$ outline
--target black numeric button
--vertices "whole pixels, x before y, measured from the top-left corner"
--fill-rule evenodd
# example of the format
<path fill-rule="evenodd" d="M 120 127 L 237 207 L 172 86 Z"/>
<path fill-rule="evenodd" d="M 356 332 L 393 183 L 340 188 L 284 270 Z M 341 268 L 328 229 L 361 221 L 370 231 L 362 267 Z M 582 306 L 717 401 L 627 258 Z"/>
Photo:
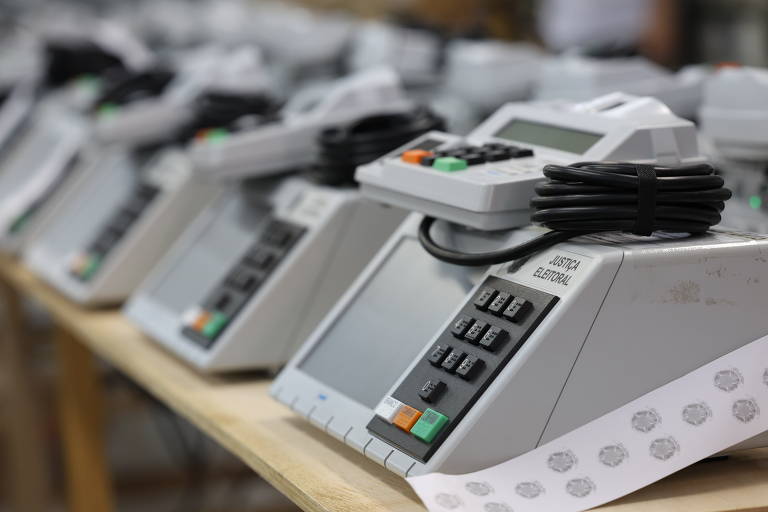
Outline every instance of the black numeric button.
<path fill-rule="evenodd" d="M 244 268 L 236 268 L 227 279 L 228 284 L 245 293 L 251 292 L 259 283 L 259 279 L 257 275 L 250 271 Z"/>
<path fill-rule="evenodd" d="M 475 355 L 468 355 L 462 362 L 456 370 L 456 374 L 460 377 L 466 380 L 472 380 L 484 366 L 484 362 Z"/>
<path fill-rule="evenodd" d="M 270 227 L 265 234 L 264 239 L 268 244 L 281 248 L 287 246 L 290 242 L 292 238 L 291 232 L 287 229 L 280 226 L 276 225 Z"/>
<path fill-rule="evenodd" d="M 146 184 L 140 184 L 137 188 L 135 195 L 147 201 L 151 201 L 158 194 L 159 190 L 158 188 L 152 185 Z"/>
<path fill-rule="evenodd" d="M 422 387 L 418 393 L 423 400 L 428 403 L 433 403 L 437 401 L 441 394 L 445 391 L 446 387 L 447 387 L 445 383 L 439 380 L 428 380 Z"/>
<path fill-rule="evenodd" d="M 521 297 L 515 297 L 504 311 L 503 316 L 511 322 L 516 323 L 523 321 L 532 308 L 532 304 L 528 301 Z"/>
<path fill-rule="evenodd" d="M 480 292 L 476 298 L 474 302 L 475 307 L 481 310 L 486 310 L 498 293 L 496 289 L 489 287 L 484 287 Z"/>
<path fill-rule="evenodd" d="M 478 320 L 471 327 L 465 334 L 465 339 L 469 342 L 473 344 L 477 344 L 485 333 L 488 328 L 488 324 L 486 322 Z"/>
<path fill-rule="evenodd" d="M 480 164 L 485 163 L 485 158 L 483 154 L 477 153 L 465 153 L 462 158 L 467 161 L 467 164 L 471 166 Z"/>
<path fill-rule="evenodd" d="M 480 341 L 479 345 L 483 348 L 492 352 L 497 350 L 509 339 L 509 335 L 503 328 L 496 326 L 491 326 Z"/>
<path fill-rule="evenodd" d="M 494 315 L 501 316 L 505 309 L 512 299 L 512 295 L 506 292 L 500 292 L 496 297 L 491 303 L 488 308 L 488 311 Z"/>
<path fill-rule="evenodd" d="M 506 148 L 500 149 L 491 151 L 487 153 L 485 157 L 487 161 L 492 162 L 507 160 L 511 158 L 511 152 Z"/>
<path fill-rule="evenodd" d="M 464 352 L 457 350 L 453 350 L 445 359 L 441 365 L 443 369 L 451 373 L 455 372 L 461 363 L 465 356 Z"/>
<path fill-rule="evenodd" d="M 511 149 L 510 154 L 510 158 L 521 158 L 530 157 L 534 155 L 533 149 L 527 148 L 520 148 L 516 147 Z"/>
<path fill-rule="evenodd" d="M 266 269 L 272 265 L 276 258 L 274 253 L 268 250 L 260 248 L 251 251 L 247 254 L 246 259 L 253 266 L 260 269 Z"/>
<path fill-rule="evenodd" d="M 474 319 L 467 315 L 461 315 L 454 323 L 451 329 L 451 333 L 456 337 L 462 339 L 474 321 Z"/>
<path fill-rule="evenodd" d="M 452 349 L 450 346 L 444 345 L 436 345 L 427 357 L 428 362 L 434 366 L 439 367 L 442 363 L 446 356 Z"/>
<path fill-rule="evenodd" d="M 111 229 L 108 229 L 102 233 L 92 245 L 91 248 L 94 252 L 105 253 L 109 252 L 117 243 L 122 237 L 123 233 L 117 232 Z"/>
<path fill-rule="evenodd" d="M 436 156 L 425 156 L 421 158 L 420 163 L 423 166 L 432 167 L 432 166 L 434 162 L 437 158 Z"/>
<path fill-rule="evenodd" d="M 136 216 L 130 212 L 126 211 L 125 209 L 121 209 L 118 214 L 114 217 L 110 223 L 110 227 L 114 230 L 119 232 L 123 232 L 127 231 L 136 219 Z"/>

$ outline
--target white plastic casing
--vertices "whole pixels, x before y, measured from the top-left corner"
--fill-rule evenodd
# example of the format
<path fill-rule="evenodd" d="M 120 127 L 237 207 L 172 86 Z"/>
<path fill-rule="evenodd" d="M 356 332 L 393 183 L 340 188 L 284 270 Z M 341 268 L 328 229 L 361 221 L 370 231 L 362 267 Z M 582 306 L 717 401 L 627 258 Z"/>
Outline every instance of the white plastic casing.
<path fill-rule="evenodd" d="M 454 40 L 447 45 L 446 56 L 445 89 L 447 94 L 455 96 L 486 112 L 492 111 L 501 104 L 511 101 L 520 101 L 528 99 L 532 92 L 532 87 L 537 80 L 544 57 L 543 52 L 533 45 L 522 43 L 511 44 L 499 41 L 476 40 Z M 492 80 L 480 77 L 494 76 Z"/>
<path fill-rule="evenodd" d="M 768 83 L 768 70 L 749 67 L 727 67 L 721 69 L 706 81 L 704 88 L 704 98 L 699 115 L 702 134 L 713 144 L 718 153 L 725 157 L 740 160 L 762 162 L 768 162 Z"/>
<path fill-rule="evenodd" d="M 496 265 L 486 274 L 555 295 L 559 301 L 485 390 L 428 461 L 420 461 L 370 433 L 365 427 L 374 416 L 374 407 L 367 407 L 302 370 L 302 362 L 315 351 L 324 350 L 323 335 L 346 309 L 382 262 L 377 256 L 277 378 L 270 393 L 318 427 L 401 476 L 438 472 L 459 474 L 483 469 L 520 455 L 766 334 L 762 304 L 768 299 L 763 283 L 768 273 L 761 256 L 768 248 L 768 239 L 734 233 L 713 233 L 693 239 L 645 239 L 629 236 L 602 236 L 561 244 L 536 255 L 520 265 Z M 434 337 L 425 340 L 421 351 L 381 398 L 391 395 L 415 364 L 427 355 L 440 333 L 449 327 L 465 302 L 471 303 L 480 288 L 478 284 L 446 319 Z M 580 262 L 564 283 L 542 279 L 539 267 L 548 268 L 559 256 Z M 384 346 L 375 348 L 376 361 L 351 360 L 346 353 L 331 354 L 340 368 L 370 364 L 384 364 L 395 356 Z M 398 237 L 415 237 L 420 216 L 414 215 L 382 251 L 382 255 Z M 732 449 L 766 445 L 764 434 Z M 360 387 L 383 385 L 360 380 L 346 385 Z M 440 401 L 433 404 L 409 404 L 423 410 L 428 406 L 440 411 Z M 717 269 L 727 268 L 734 278 L 724 278 Z M 448 386 L 454 377 L 446 375 Z"/>
<path fill-rule="evenodd" d="M 91 125 L 85 117 L 65 102 L 66 98 L 57 95 L 44 98 L 34 109 L 28 121 L 29 125 L 0 163 L 0 248 L 5 251 L 16 252 L 24 242 L 32 224 L 38 222 L 40 209 L 62 181 L 67 179 L 67 169 L 76 169 L 75 159 L 90 133 Z"/>
<path fill-rule="evenodd" d="M 475 165 L 461 171 L 445 172 L 417 164 L 403 162 L 400 158 L 403 148 L 357 169 L 356 177 L 364 194 L 377 200 L 482 230 L 500 230 L 529 224 L 529 203 L 536 183 L 543 180 L 542 168 L 547 164 L 568 164 L 580 161 L 630 161 L 668 165 L 698 162 L 703 160 L 699 153 L 695 126 L 689 121 L 676 117 L 664 104 L 653 98 L 613 94 L 567 108 L 557 104 L 511 103 L 501 108 L 463 139 L 454 135 L 432 132 L 405 146 L 418 146 L 418 140 L 444 141 L 437 149 L 444 149 L 464 143 L 475 145 L 497 142 L 533 149 L 534 156 Z M 532 143 L 499 138 L 497 134 L 515 120 L 584 132 L 603 136 L 581 155 Z"/>
<path fill-rule="evenodd" d="M 30 114 L 33 108 L 35 97 L 34 85 L 27 83 L 20 83 L 12 88 L 4 102 L 0 106 L 0 151 L 5 151 L 8 145 L 13 138 L 18 135 L 24 122 L 28 120 Z"/>
<path fill-rule="evenodd" d="M 352 70 L 359 71 L 378 66 L 388 66 L 397 70 L 407 84 L 417 86 L 434 83 L 438 77 L 438 68 L 442 43 L 436 35 L 425 30 L 403 27 L 376 21 L 368 21 L 358 26 L 351 42 L 351 49 L 349 57 L 349 65 Z"/>
<path fill-rule="evenodd" d="M 540 76 L 535 88 L 535 98 L 541 100 L 558 100 L 581 101 L 614 91 L 641 96 L 652 96 L 663 102 L 679 116 L 691 119 L 696 115 L 701 101 L 703 83 L 709 73 L 708 67 L 700 66 L 689 66 L 676 73 L 672 73 L 641 57 L 597 59 L 579 55 L 568 54 L 563 56 L 546 60 L 542 67 Z"/>

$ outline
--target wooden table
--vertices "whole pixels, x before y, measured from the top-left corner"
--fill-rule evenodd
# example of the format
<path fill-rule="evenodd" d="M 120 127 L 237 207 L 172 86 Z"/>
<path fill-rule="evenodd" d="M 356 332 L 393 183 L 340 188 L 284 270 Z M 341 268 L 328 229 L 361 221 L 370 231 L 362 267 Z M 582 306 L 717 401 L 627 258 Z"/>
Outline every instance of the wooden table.
<path fill-rule="evenodd" d="M 57 323 L 57 353 L 60 375 L 58 400 L 68 471 L 70 512 L 111 512 L 115 510 L 110 478 L 104 456 L 102 413 L 102 391 L 92 355 L 100 357 L 123 372 L 240 458 L 262 477 L 304 510 L 316 512 L 338 511 L 345 512 L 424 512 L 424 507 L 403 480 L 313 427 L 268 396 L 269 381 L 252 377 L 208 377 L 197 373 L 143 336 L 116 311 L 87 311 L 73 304 L 39 281 L 28 271 L 12 260 L 0 257 L 0 278 L 12 289 L 37 300 L 51 313 Z M 699 512 L 768 511 L 768 448 L 743 453 L 725 460 L 699 464 L 600 509 L 611 512 L 695 511 Z"/>

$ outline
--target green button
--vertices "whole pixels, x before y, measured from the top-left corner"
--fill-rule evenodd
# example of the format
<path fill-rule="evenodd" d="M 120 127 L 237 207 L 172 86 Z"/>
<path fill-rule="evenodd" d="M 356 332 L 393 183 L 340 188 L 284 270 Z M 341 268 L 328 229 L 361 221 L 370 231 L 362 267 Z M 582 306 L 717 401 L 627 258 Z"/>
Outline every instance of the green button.
<path fill-rule="evenodd" d="M 91 74 L 83 74 L 75 78 L 75 81 L 78 87 L 95 90 L 100 87 L 101 81 L 99 77 L 95 75 Z"/>
<path fill-rule="evenodd" d="M 229 136 L 229 131 L 223 128 L 215 128 L 207 131 L 206 134 L 206 140 L 213 143 L 219 143 L 225 141 Z"/>
<path fill-rule="evenodd" d="M 468 164 L 466 160 L 461 159 L 453 157 L 442 157 L 434 160 L 433 167 L 434 168 L 441 171 L 451 172 L 463 170 L 467 168 Z"/>
<path fill-rule="evenodd" d="M 120 109 L 120 107 L 113 103 L 104 103 L 99 106 L 98 110 L 98 114 L 103 117 L 112 117 L 116 115 Z"/>
<path fill-rule="evenodd" d="M 22 214 L 15 219 L 12 223 L 8 231 L 12 235 L 19 233 L 27 223 L 31 216 L 31 212 L 27 211 Z"/>
<path fill-rule="evenodd" d="M 101 259 L 99 256 L 91 255 L 87 263 L 82 270 L 80 275 L 83 280 L 87 281 L 91 279 L 101 265 Z"/>
<path fill-rule="evenodd" d="M 229 322 L 229 318 L 225 315 L 218 312 L 214 312 L 211 318 L 205 325 L 202 330 L 202 334 L 207 338 L 212 339 L 216 337 Z"/>
<path fill-rule="evenodd" d="M 415 425 L 411 428 L 410 432 L 418 438 L 427 443 L 432 442 L 437 435 L 448 422 L 448 418 L 444 415 L 432 409 L 427 409 L 422 415 Z"/>

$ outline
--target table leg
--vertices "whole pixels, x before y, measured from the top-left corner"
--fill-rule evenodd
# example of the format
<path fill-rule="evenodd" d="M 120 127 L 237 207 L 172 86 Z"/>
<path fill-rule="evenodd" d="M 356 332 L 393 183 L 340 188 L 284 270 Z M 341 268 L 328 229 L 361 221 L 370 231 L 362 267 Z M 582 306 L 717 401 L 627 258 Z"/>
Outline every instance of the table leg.
<path fill-rule="evenodd" d="M 6 454 L 5 469 L 5 478 L 11 510 L 30 512 L 42 512 L 50 510 L 50 455 L 46 441 L 44 414 L 42 410 L 40 391 L 37 386 L 29 359 L 24 316 L 20 297 L 16 291 L 4 282 L 0 282 L 3 311 L 0 333 L 0 375 L 2 379 L 0 386 L 0 433 L 4 436 L 2 450 Z"/>
<path fill-rule="evenodd" d="M 103 387 L 94 356 L 66 330 L 59 326 L 55 335 L 58 373 L 57 391 L 59 414 L 63 440 L 70 512 L 113 512 L 115 508 L 111 478 L 106 461 L 104 427 L 104 404 Z"/>

